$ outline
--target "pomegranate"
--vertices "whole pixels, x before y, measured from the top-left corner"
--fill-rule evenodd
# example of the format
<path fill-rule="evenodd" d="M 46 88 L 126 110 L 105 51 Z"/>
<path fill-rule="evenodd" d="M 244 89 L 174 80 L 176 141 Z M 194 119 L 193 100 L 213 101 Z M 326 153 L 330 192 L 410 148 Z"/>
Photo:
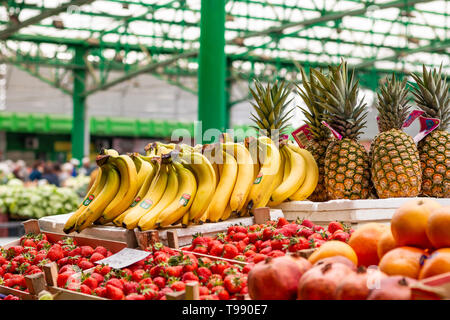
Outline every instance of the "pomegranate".
<path fill-rule="evenodd" d="M 346 265 L 341 263 L 326 263 L 312 268 L 305 273 L 300 280 L 298 286 L 298 293 L 297 298 L 300 300 L 336 300 L 336 290 L 341 281 L 348 275 L 352 273 L 352 269 Z"/>
<path fill-rule="evenodd" d="M 410 285 L 416 282 L 416 280 L 411 278 L 400 276 L 392 276 L 381 279 L 379 288 L 372 289 L 367 299 L 368 300 L 411 300 L 411 292 Z"/>
<path fill-rule="evenodd" d="M 340 263 L 345 265 L 352 269 L 354 271 L 356 271 L 357 268 L 355 264 L 349 259 L 345 257 L 341 256 L 332 256 L 334 257 L 330 257 L 324 258 L 316 262 L 313 266 L 313 267 L 317 266 L 321 266 L 328 263 Z"/>
<path fill-rule="evenodd" d="M 351 273 L 346 277 L 342 281 L 337 288 L 336 293 L 336 300 L 366 300 L 370 292 L 371 288 L 375 287 L 380 282 L 382 278 L 387 277 L 386 275 L 377 269 L 367 269 L 362 266 L 357 269 L 356 273 Z"/>
<path fill-rule="evenodd" d="M 282 256 L 274 258 L 268 257 L 266 260 L 256 264 L 248 275 L 248 292 L 252 300 L 295 300 L 297 291 L 297 286 L 300 278 L 312 265 L 305 259 L 298 256 Z"/>

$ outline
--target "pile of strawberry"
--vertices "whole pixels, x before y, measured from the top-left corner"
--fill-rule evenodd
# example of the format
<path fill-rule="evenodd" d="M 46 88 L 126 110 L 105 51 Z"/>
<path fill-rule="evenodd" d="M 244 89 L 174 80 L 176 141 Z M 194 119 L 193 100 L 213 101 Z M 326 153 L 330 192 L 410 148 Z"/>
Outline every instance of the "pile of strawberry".
<path fill-rule="evenodd" d="M 234 225 L 229 227 L 226 234 L 222 233 L 217 234 L 216 237 L 206 237 L 199 234 L 195 234 L 191 246 L 183 249 L 188 251 L 247 262 L 251 264 L 255 264 L 266 259 L 266 257 L 272 257 L 283 256 L 287 252 L 296 252 L 300 250 L 320 247 L 325 241 L 332 240 L 338 240 L 347 242 L 353 230 L 341 222 L 331 222 L 326 229 L 306 219 L 299 219 L 294 222 L 288 222 L 285 218 L 281 218 L 276 221 L 269 221 L 265 224 L 257 224 L 246 227 L 242 225 Z"/>
<path fill-rule="evenodd" d="M 184 291 L 187 283 L 192 282 L 199 282 L 200 294 L 200 299 L 228 300 L 247 293 L 247 274 L 251 268 L 247 266 L 243 267 L 239 265 L 221 261 L 214 261 L 205 257 L 197 258 L 194 254 L 175 251 L 159 243 L 146 249 L 151 253 L 147 258 L 119 271 L 106 265 L 98 265 L 92 269 L 81 272 L 81 277 L 73 266 L 67 265 L 60 269 L 57 281 L 59 286 L 72 290 L 116 300 L 166 300 L 165 294 L 177 291 Z"/>
<path fill-rule="evenodd" d="M 94 267 L 94 262 L 102 259 L 111 255 L 111 252 L 100 246 L 94 249 L 89 246 L 78 246 L 72 238 L 66 237 L 54 243 L 50 243 L 45 234 L 28 234 L 20 238 L 20 245 L 11 247 L 7 249 L 0 248 L 0 284 L 16 289 L 28 292 L 24 276 L 36 273 L 42 272 L 42 267 L 46 264 L 53 261 L 57 263 L 59 268 L 68 265 L 75 266 L 81 270 L 88 269 Z"/>

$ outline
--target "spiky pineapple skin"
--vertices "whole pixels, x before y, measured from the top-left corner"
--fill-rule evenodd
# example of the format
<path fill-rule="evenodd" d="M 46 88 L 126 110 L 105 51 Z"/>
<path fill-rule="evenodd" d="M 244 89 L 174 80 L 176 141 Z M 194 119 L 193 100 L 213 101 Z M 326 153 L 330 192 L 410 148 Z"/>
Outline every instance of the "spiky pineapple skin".
<path fill-rule="evenodd" d="M 411 136 L 398 129 L 391 129 L 377 135 L 373 141 L 371 149 L 371 173 L 372 181 L 377 193 L 378 197 L 382 199 L 393 197 L 414 197 L 420 195 L 422 180 L 422 173 L 418 150 Z"/>
<path fill-rule="evenodd" d="M 439 130 L 434 130 L 418 143 L 418 146 L 422 171 L 422 195 L 427 196 L 441 198 L 450 198 L 450 132 Z"/>
<path fill-rule="evenodd" d="M 370 172 L 369 165 L 369 157 L 364 147 L 354 140 L 347 138 L 334 141 L 328 146 L 325 158 L 325 165 L 324 180 L 329 200 L 340 199 L 349 199 L 353 200 L 360 199 L 367 199 L 369 195 Z"/>
<path fill-rule="evenodd" d="M 323 202 L 328 200 L 328 197 L 325 185 L 325 158 L 327 149 L 332 140 L 332 139 L 325 140 L 321 140 L 317 141 L 313 139 L 314 140 L 310 140 L 306 146 L 306 148 L 313 156 L 318 166 L 319 170 L 319 176 L 317 185 L 315 190 L 310 196 L 307 200 L 318 202 Z"/>

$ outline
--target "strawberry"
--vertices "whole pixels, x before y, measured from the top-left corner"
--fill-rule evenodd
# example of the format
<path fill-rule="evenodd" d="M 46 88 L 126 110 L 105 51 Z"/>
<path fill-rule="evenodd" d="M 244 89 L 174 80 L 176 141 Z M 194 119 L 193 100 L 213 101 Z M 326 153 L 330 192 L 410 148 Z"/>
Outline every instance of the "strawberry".
<path fill-rule="evenodd" d="M 169 258 L 169 257 L 165 252 L 159 251 L 154 254 L 154 259 L 155 263 L 168 262 Z"/>
<path fill-rule="evenodd" d="M 101 297 L 106 297 L 106 288 L 104 287 L 98 287 L 93 290 L 93 294 L 98 296 Z"/>
<path fill-rule="evenodd" d="M 158 292 L 157 293 L 156 299 L 161 300 L 166 300 L 165 294 L 170 293 L 172 293 L 174 290 L 169 287 L 166 287 L 164 288 Z"/>
<path fill-rule="evenodd" d="M 232 259 L 239 254 L 239 252 L 237 248 L 232 244 L 225 244 L 223 247 L 223 257 L 228 259 Z"/>
<path fill-rule="evenodd" d="M 197 274 L 199 279 L 201 283 L 206 283 L 212 274 L 212 273 L 208 268 L 204 267 L 201 267 L 197 269 Z"/>
<path fill-rule="evenodd" d="M 110 267 L 107 265 L 103 265 L 103 267 L 102 265 L 99 273 L 104 276 L 110 272 L 111 272 L 111 267 Z"/>
<path fill-rule="evenodd" d="M 149 275 L 142 269 L 140 269 L 133 272 L 132 277 L 133 281 L 139 282 L 140 281 L 143 279 L 148 277 Z"/>
<path fill-rule="evenodd" d="M 300 250 L 307 249 L 309 248 L 309 243 L 307 239 L 303 237 L 294 237 L 290 239 L 289 248 L 288 250 L 291 252 L 296 252 Z"/>
<path fill-rule="evenodd" d="M 306 227 L 299 230 L 301 231 L 298 231 L 298 235 L 307 239 L 313 234 L 314 234 L 314 231 L 313 230 Z"/>
<path fill-rule="evenodd" d="M 217 274 L 213 274 L 208 280 L 206 284 L 206 287 L 209 289 L 211 289 L 217 286 L 222 286 L 223 284 L 223 280 L 222 276 Z"/>
<path fill-rule="evenodd" d="M 193 245 L 195 247 L 199 245 L 207 247 L 208 245 L 209 240 L 200 233 L 195 233 L 193 236 L 192 246 Z"/>
<path fill-rule="evenodd" d="M 94 253 L 94 249 L 90 246 L 81 246 L 81 256 L 88 258 L 89 257 Z"/>
<path fill-rule="evenodd" d="M 264 261 L 266 259 L 267 255 L 262 254 L 258 253 L 253 256 L 253 261 L 255 264 L 261 261 Z"/>
<path fill-rule="evenodd" d="M 299 219 L 301 220 L 297 220 L 297 224 L 299 224 L 308 228 L 312 228 L 311 229 L 316 225 L 314 223 L 307 219 Z"/>
<path fill-rule="evenodd" d="M 230 236 L 230 239 L 233 241 L 239 241 L 244 240 L 247 236 L 247 234 L 243 232 L 238 232 Z"/>
<path fill-rule="evenodd" d="M 68 252 L 67 256 L 73 257 L 78 256 L 82 255 L 81 254 L 81 247 L 76 247 L 74 248 Z"/>
<path fill-rule="evenodd" d="M 88 286 L 84 284 L 82 284 L 79 289 L 81 293 L 87 294 L 91 294 L 92 292 L 91 288 Z"/>
<path fill-rule="evenodd" d="M 123 290 L 123 284 L 119 279 L 113 278 L 111 279 L 106 282 L 106 286 L 113 286 L 122 290 Z"/>
<path fill-rule="evenodd" d="M 186 283 L 186 282 L 193 281 L 197 281 L 198 283 L 199 279 L 193 272 L 187 272 L 185 273 L 184 273 L 182 277 L 182 281 Z"/>
<path fill-rule="evenodd" d="M 257 244 L 255 243 L 259 240 L 261 240 L 262 236 L 262 232 L 249 232 L 247 235 L 248 238 L 250 243 L 252 243 Z"/>
<path fill-rule="evenodd" d="M 91 256 L 89 260 L 90 262 L 94 263 L 101 260 L 105 258 L 103 255 L 97 252 L 94 252 Z"/>
<path fill-rule="evenodd" d="M 25 247 L 30 247 L 37 248 L 37 244 L 31 239 L 25 239 L 23 242 L 22 246 Z"/>
<path fill-rule="evenodd" d="M 280 234 L 275 236 L 274 236 L 272 240 L 270 240 L 270 246 L 271 246 L 273 250 L 283 250 L 283 245 L 287 243 L 283 240 L 286 239 L 288 243 L 290 241 L 284 236 Z M 263 253 L 262 251 L 261 253 Z"/>
<path fill-rule="evenodd" d="M 154 281 L 150 278 L 145 278 L 141 280 L 140 279 L 139 283 L 142 287 L 143 286 L 154 284 Z"/>
<path fill-rule="evenodd" d="M 323 239 L 322 235 L 318 233 L 316 233 L 312 234 L 312 235 L 308 237 L 308 240 L 312 239 L 319 240 L 323 240 Z"/>
<path fill-rule="evenodd" d="M 191 254 L 188 254 L 183 256 L 183 262 L 182 260 L 183 268 L 183 272 L 187 272 L 194 271 L 198 268 L 198 260 L 195 256 Z"/>
<path fill-rule="evenodd" d="M 285 225 L 289 223 L 284 217 L 280 217 L 282 218 L 279 218 L 277 224 L 277 228 L 280 228 Z"/>
<path fill-rule="evenodd" d="M 160 289 L 163 289 L 166 285 L 166 281 L 164 277 L 158 276 L 153 279 L 153 283 L 157 285 Z"/>
<path fill-rule="evenodd" d="M 37 249 L 39 250 L 43 250 L 43 249 L 47 250 L 50 249 L 51 245 L 47 240 L 40 240 L 37 244 Z"/>
<path fill-rule="evenodd" d="M 98 253 L 102 255 L 102 256 L 106 256 L 107 255 L 107 251 L 108 251 L 105 247 L 101 246 L 97 246 L 94 250 L 94 253 Z"/>
<path fill-rule="evenodd" d="M 210 290 L 205 286 L 199 286 L 199 294 L 200 296 L 205 295 L 206 295 L 210 294 Z"/>
<path fill-rule="evenodd" d="M 106 297 L 113 300 L 120 300 L 124 299 L 124 295 L 123 290 L 113 285 L 107 284 L 106 287 Z"/>
<path fill-rule="evenodd" d="M 242 270 L 242 273 L 247 274 L 249 273 L 252 268 L 253 268 L 255 264 L 253 263 L 249 263 L 245 265 Z"/>
<path fill-rule="evenodd" d="M 224 282 L 224 286 L 226 290 L 230 293 L 236 293 L 241 292 L 242 288 L 246 286 L 246 278 L 239 275 L 229 275 L 225 277 Z"/>
<path fill-rule="evenodd" d="M 229 267 L 230 265 L 228 262 L 224 261 L 217 260 L 213 262 L 213 263 L 210 267 L 210 269 L 213 274 L 217 274 L 222 275 L 225 269 Z"/>
<path fill-rule="evenodd" d="M 104 275 L 103 277 L 100 273 L 96 272 L 93 272 L 91 275 L 91 277 L 97 280 L 98 284 L 101 284 L 104 280 Z"/>
<path fill-rule="evenodd" d="M 202 245 L 199 245 L 194 248 L 193 252 L 203 254 L 207 254 L 208 252 L 208 251 L 207 247 Z"/>
<path fill-rule="evenodd" d="M 87 286 L 92 290 L 94 290 L 98 285 L 98 281 L 94 277 L 88 276 L 83 282 L 82 280 L 82 285 L 86 285 Z"/>
<path fill-rule="evenodd" d="M 169 277 L 181 277 L 183 269 L 183 266 L 170 266 L 166 268 L 166 272 Z"/>
<path fill-rule="evenodd" d="M 224 249 L 224 245 L 221 243 L 215 243 L 211 248 L 209 252 L 209 254 L 214 256 L 221 257 Z"/>
<path fill-rule="evenodd" d="M 144 295 L 141 295 L 136 293 L 132 293 L 128 295 L 125 298 L 125 300 L 146 300 Z"/>
<path fill-rule="evenodd" d="M 347 233 L 341 230 L 336 230 L 330 238 L 330 239 L 335 240 L 346 242 L 347 242 L 350 237 L 351 236 Z"/>
<path fill-rule="evenodd" d="M 336 221 L 329 223 L 327 229 L 332 235 L 335 231 L 340 230 L 344 230 L 344 229 L 343 225 L 339 222 Z"/>
<path fill-rule="evenodd" d="M 80 269 L 85 270 L 95 267 L 93 266 L 95 265 L 91 262 L 87 260 L 82 260 L 77 264 Z"/>
<path fill-rule="evenodd" d="M 269 257 L 273 257 L 273 258 L 281 256 L 283 256 L 286 254 L 282 251 L 278 250 L 274 250 L 272 251 L 267 254 Z"/>
<path fill-rule="evenodd" d="M 211 293 L 219 295 L 218 296 L 220 301 L 221 300 L 228 300 L 230 299 L 230 295 L 229 294 L 223 286 L 215 286 L 211 291 Z"/>
<path fill-rule="evenodd" d="M 185 289 L 186 284 L 184 282 L 180 281 L 176 281 L 174 282 L 170 285 L 171 286 L 169 287 L 175 291 L 184 291 Z"/>
<path fill-rule="evenodd" d="M 316 224 L 313 228 L 313 231 L 318 232 L 320 232 L 324 230 L 324 227 L 317 225 Z"/>
<path fill-rule="evenodd" d="M 139 285 L 137 282 L 133 281 L 128 281 L 130 282 L 125 282 L 123 285 L 123 291 L 125 295 L 128 295 L 133 293 L 137 293 L 138 291 Z"/>
<path fill-rule="evenodd" d="M 296 224 L 290 223 L 291 224 L 287 224 L 282 227 L 280 233 L 287 237 L 291 237 L 291 236 L 295 235 L 300 227 L 300 226 Z"/>
<path fill-rule="evenodd" d="M 50 249 L 47 254 L 47 259 L 49 259 L 52 261 L 57 261 L 60 259 L 64 258 L 64 256 L 62 248 L 59 244 L 54 244 Z"/>

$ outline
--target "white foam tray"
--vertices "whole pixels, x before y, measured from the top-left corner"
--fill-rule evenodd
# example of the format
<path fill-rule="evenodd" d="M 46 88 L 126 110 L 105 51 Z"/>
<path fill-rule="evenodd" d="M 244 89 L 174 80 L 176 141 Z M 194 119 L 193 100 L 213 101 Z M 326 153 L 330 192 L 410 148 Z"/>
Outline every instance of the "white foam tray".
<path fill-rule="evenodd" d="M 187 228 L 176 227 L 172 227 L 160 230 L 159 233 L 160 240 L 167 245 L 167 230 L 174 230 L 177 232 L 180 246 L 184 246 L 190 244 L 192 240 L 192 235 L 196 233 L 201 233 L 206 236 L 225 231 L 231 225 L 238 224 L 242 224 L 246 226 L 254 224 L 254 217 L 234 218 L 223 222 L 213 223 L 207 223 L 200 225 L 193 225 Z M 104 226 L 96 226 L 85 229 L 79 235 L 85 237 L 126 242 L 129 247 L 136 247 L 137 243 L 134 232 L 133 230 L 129 230 L 111 225 L 106 225 Z M 39 219 L 40 230 L 57 233 L 63 233 L 63 226 L 71 214 L 63 214 L 65 215 L 50 216 Z M 271 220 L 277 220 L 284 215 L 280 209 L 271 209 L 270 214 Z"/>
<path fill-rule="evenodd" d="M 347 200 L 331 200 L 327 202 L 295 201 L 282 203 L 275 208 L 281 209 L 288 220 L 295 220 L 298 218 L 306 218 L 316 223 L 325 225 L 332 221 L 342 221 L 357 225 L 369 222 L 374 222 L 389 223 L 395 210 L 405 202 L 420 198 L 390 198 L 388 199 Z M 427 198 L 435 200 L 443 205 L 450 205 L 450 198 Z"/>

